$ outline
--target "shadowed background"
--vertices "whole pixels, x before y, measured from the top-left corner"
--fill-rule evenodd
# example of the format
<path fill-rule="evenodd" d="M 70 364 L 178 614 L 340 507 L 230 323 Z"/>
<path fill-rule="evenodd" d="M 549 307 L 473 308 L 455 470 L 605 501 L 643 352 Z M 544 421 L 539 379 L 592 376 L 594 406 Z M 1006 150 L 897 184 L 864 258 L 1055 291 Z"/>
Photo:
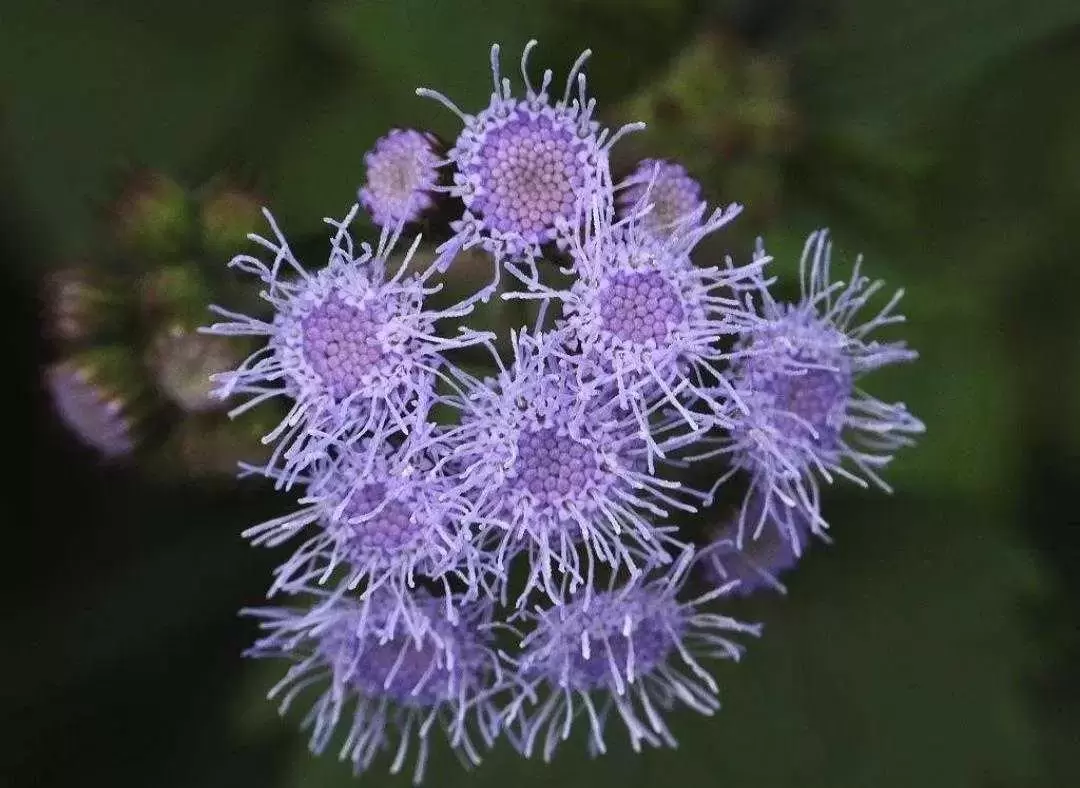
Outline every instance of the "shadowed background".
<path fill-rule="evenodd" d="M 362 154 L 392 126 L 429 128 L 452 140 L 456 118 L 412 93 L 416 85 L 434 86 L 469 108 L 487 102 L 487 47 L 499 40 L 509 74 L 526 39 L 540 39 L 533 66 L 563 74 L 581 48 L 594 49 L 589 81 L 605 122 L 647 119 L 650 129 L 626 142 L 624 153 L 683 160 L 713 201 L 744 201 L 749 209 L 718 245 L 744 254 L 759 233 L 790 275 L 806 232 L 827 224 L 843 265 L 864 252 L 868 272 L 906 290 L 903 335 L 923 354 L 919 363 L 869 377 L 866 388 L 886 400 L 903 399 L 927 424 L 927 436 L 888 470 L 893 497 L 838 486 L 825 499 L 836 545 L 813 551 L 789 580 L 790 595 L 746 602 L 736 612 L 767 623 L 743 664 L 718 671 L 724 708 L 716 718 L 675 715 L 679 749 L 634 756 L 613 729 L 608 756 L 591 761 L 579 736 L 550 765 L 524 762 L 502 747 L 470 774 L 438 747 L 427 779 L 431 785 L 705 785 L 846 788 L 1058 786 L 1076 784 L 1080 705 L 1077 566 L 1080 522 L 1071 495 L 1080 481 L 1080 318 L 1071 301 L 1080 284 L 1073 234 L 1080 211 L 1080 104 L 1072 96 L 1080 66 L 1080 6 L 1071 0 L 720 2 L 681 0 L 551 0 L 539 4 L 486 0 L 222 0 L 214 4 L 119 0 L 5 3 L 0 14 L 0 241 L 7 294 L 10 476 L 4 635 L 0 772 L 3 784 L 318 788 L 351 784 L 346 766 L 307 756 L 296 713 L 282 722 L 263 696 L 282 666 L 245 663 L 238 654 L 255 633 L 234 611 L 261 598 L 277 553 L 246 548 L 238 531 L 291 505 L 257 484 L 147 471 L 136 462 L 104 461 L 77 443 L 55 419 L 40 373 L 60 353 L 41 328 L 41 282 L 46 273 L 91 254 L 119 175 L 135 167 L 162 171 L 192 188 L 226 172 L 262 194 L 289 233 L 317 238 L 323 216 L 343 216 L 363 177 Z M 385 774 L 385 759 L 362 778 L 368 785 L 407 785 Z M 27 444 L 32 448 L 29 487 L 19 480 Z"/>

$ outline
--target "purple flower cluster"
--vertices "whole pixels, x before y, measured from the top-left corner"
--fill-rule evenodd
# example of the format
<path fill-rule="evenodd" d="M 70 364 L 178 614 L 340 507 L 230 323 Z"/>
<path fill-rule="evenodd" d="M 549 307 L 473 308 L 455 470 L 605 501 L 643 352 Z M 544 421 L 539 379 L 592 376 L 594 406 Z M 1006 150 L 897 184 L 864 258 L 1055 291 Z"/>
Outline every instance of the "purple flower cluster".
<path fill-rule="evenodd" d="M 622 181 L 612 176 L 608 153 L 629 125 L 611 134 L 596 121 L 582 70 L 587 53 L 573 65 L 562 98 L 550 98 L 551 71 L 536 86 L 527 75 L 531 41 L 521 59 L 524 96 L 515 96 L 492 48 L 493 93 L 489 104 L 472 114 L 428 89 L 465 125 L 445 154 L 430 133 L 394 130 L 367 156 L 368 180 L 345 220 L 331 221 L 330 258 L 317 270 L 303 267 L 268 212 L 273 237 L 252 236 L 271 259 L 240 255 L 231 265 L 258 278 L 271 314 L 265 320 L 225 311 L 209 333 L 264 337 L 265 345 L 235 370 L 214 376 L 219 396 L 248 395 L 234 414 L 276 397 L 289 403 L 283 420 L 265 439 L 276 448 L 266 466 L 244 468 L 299 496 L 299 509 L 244 532 L 256 546 L 294 545 L 275 573 L 269 595 L 289 605 L 251 610 L 265 632 L 250 654 L 294 663 L 275 691 L 285 709 L 305 687 L 321 690 L 304 723 L 317 753 L 340 736 L 340 755 L 361 772 L 385 749 L 396 772 L 410 760 L 419 781 L 436 732 L 469 764 L 500 737 L 524 754 L 550 758 L 575 727 L 585 728 L 592 752 L 603 753 L 607 725 L 621 727 L 634 748 L 675 745 L 664 714 L 682 706 L 709 715 L 720 706 L 708 660 L 737 660 L 759 628 L 711 610 L 734 597 L 781 586 L 775 575 L 797 563 L 812 536 L 826 538 L 820 484 L 841 477 L 884 486 L 878 472 L 923 426 L 901 406 L 873 399 L 855 385 L 870 370 L 915 358 L 902 344 L 871 340 L 872 331 L 898 321 L 895 298 L 866 323 L 856 315 L 880 287 L 854 268 L 847 283 L 831 281 L 826 234 L 812 235 L 804 255 L 800 301 L 775 301 L 761 243 L 747 262 L 695 260 L 701 241 L 725 228 L 742 210 L 736 203 L 710 211 L 687 171 L 675 163 L 648 159 Z M 436 295 L 471 246 L 489 255 L 495 275 L 455 304 Z M 529 320 L 500 337 L 462 323 L 495 294 L 533 309 Z M 679 516 L 708 506 L 725 482 L 744 487 L 744 502 L 715 531 L 696 537 Z M 715 484 L 699 490 L 682 480 L 686 466 L 711 458 L 725 461 Z M 354 243 L 349 226 L 362 205 L 382 231 L 376 247 Z M 403 254 L 395 251 L 406 226 L 424 216 L 437 240 L 433 249 L 416 238 Z"/>

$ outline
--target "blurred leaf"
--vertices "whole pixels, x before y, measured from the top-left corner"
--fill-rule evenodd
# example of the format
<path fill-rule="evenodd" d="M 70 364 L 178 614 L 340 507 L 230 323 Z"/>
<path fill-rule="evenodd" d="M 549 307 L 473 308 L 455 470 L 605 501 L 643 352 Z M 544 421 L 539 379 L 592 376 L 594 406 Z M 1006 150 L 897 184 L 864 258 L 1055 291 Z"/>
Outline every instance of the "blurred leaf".
<path fill-rule="evenodd" d="M 988 66 L 1047 36 L 1080 23 L 1080 5 L 1072 0 L 1046 0 L 1019 4 L 1011 0 L 940 0 L 934 3 L 906 0 L 878 4 L 857 0 L 834 0 L 817 5 L 814 18 L 804 7 L 806 22 L 816 27 L 816 33 L 804 44 L 798 72 L 808 113 L 820 124 L 836 118 L 857 118 L 903 129 L 924 121 L 933 104 L 965 88 L 978 79 Z"/>
<path fill-rule="evenodd" d="M 60 13 L 56 3 L 5 4 L 0 21 L 0 85 L 4 109 L 2 129 L 8 162 L 13 167 L 39 234 L 55 244 L 54 254 L 72 254 L 86 238 L 95 217 L 92 205 L 105 199 L 121 165 L 136 162 L 179 173 L 197 168 L 199 157 L 247 104 L 269 58 L 287 33 L 289 18 L 270 3 L 247 0 L 215 4 L 210 12 L 159 0 L 134 6 L 110 0 L 83 6 L 65 5 Z"/>

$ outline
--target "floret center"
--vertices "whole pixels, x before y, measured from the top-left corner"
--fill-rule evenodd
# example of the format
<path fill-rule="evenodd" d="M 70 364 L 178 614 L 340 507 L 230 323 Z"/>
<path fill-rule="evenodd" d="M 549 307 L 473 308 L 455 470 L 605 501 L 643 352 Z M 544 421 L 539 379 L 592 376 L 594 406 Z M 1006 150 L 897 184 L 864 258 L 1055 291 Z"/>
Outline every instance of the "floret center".
<path fill-rule="evenodd" d="M 683 320 L 684 312 L 679 295 L 675 289 L 659 272 L 619 272 L 609 277 L 608 283 L 599 291 L 598 298 L 603 327 L 621 340 L 643 345 L 651 341 L 658 345 L 667 341 L 673 329 Z"/>
<path fill-rule="evenodd" d="M 348 529 L 348 541 L 350 548 L 366 556 L 379 555 L 389 558 L 411 547 L 420 537 L 419 526 L 412 508 L 407 503 L 397 500 L 386 500 L 386 489 L 384 484 L 378 482 L 365 485 L 353 491 L 344 509 L 344 527 Z M 365 517 L 366 514 L 373 516 L 351 523 L 347 521 Z"/>
<path fill-rule="evenodd" d="M 336 399 L 340 401 L 357 391 L 363 378 L 384 361 L 385 354 L 378 332 L 387 319 L 385 309 L 375 306 L 359 308 L 346 304 L 336 295 L 332 295 L 305 317 L 302 322 L 303 347 L 305 358 Z"/>
<path fill-rule="evenodd" d="M 570 127 L 562 126 L 546 115 L 533 115 L 519 108 L 508 122 L 487 133 L 475 164 L 475 178 L 479 191 L 470 207 L 495 229 L 529 238 L 548 239 L 558 218 L 572 219 L 576 208 L 576 199 L 584 183 L 583 164 L 579 160 L 585 146 Z"/>
<path fill-rule="evenodd" d="M 591 485 L 596 485 L 601 481 L 603 473 L 593 450 L 566 434 L 561 434 L 554 428 L 542 428 L 524 433 L 519 437 L 517 458 L 514 468 L 514 474 L 527 491 L 542 503 L 553 504 L 581 494 Z"/>
<path fill-rule="evenodd" d="M 824 448 L 834 447 L 838 440 L 843 413 L 851 391 L 851 377 L 843 370 L 809 367 L 796 374 L 785 374 L 774 377 L 769 386 L 778 407 L 809 425 L 817 433 L 812 438 L 817 446 Z"/>
<path fill-rule="evenodd" d="M 565 646 L 569 651 L 568 680 L 577 689 L 614 688 L 612 670 L 617 670 L 626 678 L 632 661 L 634 676 L 647 675 L 666 661 L 676 646 L 673 630 L 679 627 L 678 611 L 673 606 L 652 604 L 633 596 L 625 597 L 606 592 L 593 595 L 587 608 L 579 606 L 572 618 L 577 624 L 564 633 Z M 582 632 L 588 636 L 589 652 L 587 657 L 582 647 Z M 624 627 L 628 617 L 632 624 L 629 635 L 624 634 Z"/>
<path fill-rule="evenodd" d="M 329 630 L 322 643 L 322 649 L 330 661 L 339 661 L 351 670 L 345 677 L 362 697 L 389 699 L 401 705 L 415 707 L 430 707 L 449 697 L 451 684 L 449 670 L 441 662 L 441 652 L 436 642 L 428 636 L 418 643 L 410 637 L 399 636 L 383 642 L 373 637 L 361 636 L 354 622 L 342 622 L 344 626 Z"/>

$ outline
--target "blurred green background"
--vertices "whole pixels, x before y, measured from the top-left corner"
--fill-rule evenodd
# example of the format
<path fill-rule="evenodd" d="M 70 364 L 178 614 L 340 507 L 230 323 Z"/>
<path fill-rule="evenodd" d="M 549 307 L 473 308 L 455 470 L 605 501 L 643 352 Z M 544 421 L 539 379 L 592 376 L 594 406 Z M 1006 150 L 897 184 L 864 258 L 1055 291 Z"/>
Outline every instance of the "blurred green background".
<path fill-rule="evenodd" d="M 918 364 L 869 378 L 872 393 L 905 402 L 927 422 L 927 437 L 889 470 L 892 498 L 838 487 L 827 498 L 836 545 L 813 552 L 790 581 L 790 597 L 755 601 L 738 612 L 766 621 L 766 635 L 741 665 L 720 671 L 725 709 L 713 720 L 682 714 L 673 723 L 681 748 L 634 757 L 615 734 L 609 756 L 591 761 L 578 738 L 550 765 L 527 763 L 501 748 L 472 774 L 437 750 L 429 785 L 718 785 L 760 788 L 992 788 L 1080 785 L 1079 519 L 1074 496 L 1080 477 L 1080 267 L 1074 240 L 1080 209 L 1080 6 L 1075 0 L 846 0 L 711 2 L 703 0 L 283 0 L 6 2 L 0 8 L 0 239 L 7 285 L 11 449 L 33 448 L 29 488 L 13 476 L 8 495 L 3 683 L 0 784 L 318 788 L 351 784 L 346 766 L 306 756 L 296 714 L 282 722 L 262 696 L 280 667 L 248 664 L 238 654 L 254 633 L 234 612 L 261 597 L 275 556 L 243 545 L 238 530 L 289 505 L 255 484 L 148 478 L 137 466 L 102 462 L 57 425 L 40 385 L 40 368 L 56 357 L 40 326 L 40 279 L 47 271 L 86 255 L 119 171 L 149 166 L 194 187 L 224 172 L 255 184 L 291 234 L 319 233 L 322 216 L 343 216 L 363 176 L 362 155 L 390 126 L 424 127 L 453 138 L 456 119 L 412 90 L 431 85 L 471 108 L 487 101 L 487 46 L 502 41 L 509 65 L 530 37 L 541 39 L 534 63 L 563 73 L 580 49 L 592 47 L 591 88 L 608 123 L 643 117 L 651 128 L 625 145 L 624 155 L 670 156 L 685 161 L 713 200 L 746 202 L 749 210 L 720 245 L 743 253 L 760 233 L 790 273 L 806 232 L 829 225 L 842 261 L 864 252 L 869 272 L 906 289 L 904 335 L 923 355 Z M 368 785 L 405 785 L 382 762 L 361 780 Z"/>

